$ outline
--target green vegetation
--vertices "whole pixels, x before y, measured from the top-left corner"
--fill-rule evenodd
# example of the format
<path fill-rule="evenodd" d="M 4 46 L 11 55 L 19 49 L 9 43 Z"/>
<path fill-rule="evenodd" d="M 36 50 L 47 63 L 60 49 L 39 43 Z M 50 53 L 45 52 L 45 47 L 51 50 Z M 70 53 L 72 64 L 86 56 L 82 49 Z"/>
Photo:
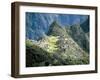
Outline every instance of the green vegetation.
<path fill-rule="evenodd" d="M 46 66 L 47 64 L 46 63 L 50 64 L 49 63 L 51 59 L 52 60 L 50 56 L 47 54 L 50 54 L 38 46 L 34 44 L 32 44 L 32 42 L 28 40 L 26 42 L 26 66 L 29 67 L 34 66 L 32 67 L 37 66 Z"/>
<path fill-rule="evenodd" d="M 57 51 L 58 49 L 57 44 L 58 38 L 54 36 L 51 36 L 47 38 L 47 43 L 48 47 L 47 45 L 47 51 L 51 53 L 53 53 Z"/>
<path fill-rule="evenodd" d="M 73 27 L 69 28 L 62 28 L 61 25 L 60 27 L 56 21 L 54 22 L 52 23 L 54 24 L 51 24 L 50 30 L 48 34 L 49 35 L 47 35 L 38 41 L 31 40 L 27 39 L 26 42 L 26 67 L 44 66 L 50 66 L 71 65 L 76 65 L 89 64 L 89 51 L 88 53 L 89 44 L 87 38 L 88 40 L 88 36 L 84 36 L 86 35 L 80 27 L 79 25 L 74 25 Z"/>

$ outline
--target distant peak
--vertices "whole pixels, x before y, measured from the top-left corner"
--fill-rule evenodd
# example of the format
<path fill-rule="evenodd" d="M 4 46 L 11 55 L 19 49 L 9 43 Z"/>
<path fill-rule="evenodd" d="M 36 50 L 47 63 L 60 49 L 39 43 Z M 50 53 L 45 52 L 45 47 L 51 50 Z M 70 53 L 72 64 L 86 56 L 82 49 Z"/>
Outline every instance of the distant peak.
<path fill-rule="evenodd" d="M 57 28 L 62 28 L 62 27 L 57 21 L 53 21 L 51 25 L 50 24 L 50 28 L 59 27 Z"/>
<path fill-rule="evenodd" d="M 53 21 L 52 25 L 59 25 L 57 21 Z"/>

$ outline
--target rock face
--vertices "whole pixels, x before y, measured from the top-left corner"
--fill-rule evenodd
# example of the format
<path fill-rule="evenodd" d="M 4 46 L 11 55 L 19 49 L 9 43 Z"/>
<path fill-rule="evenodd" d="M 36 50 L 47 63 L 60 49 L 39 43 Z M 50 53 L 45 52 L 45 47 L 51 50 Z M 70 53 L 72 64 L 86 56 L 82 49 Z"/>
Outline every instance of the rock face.
<path fill-rule="evenodd" d="M 58 24 L 57 21 L 54 21 L 50 26 L 48 31 L 47 34 L 38 40 L 34 40 L 28 39 L 26 41 L 26 61 L 27 67 L 42 66 L 48 66 L 65 65 L 72 65 L 85 64 L 89 64 L 89 41 L 87 37 L 85 32 L 82 29 L 79 24 L 76 24 L 70 27 L 65 27 Z"/>

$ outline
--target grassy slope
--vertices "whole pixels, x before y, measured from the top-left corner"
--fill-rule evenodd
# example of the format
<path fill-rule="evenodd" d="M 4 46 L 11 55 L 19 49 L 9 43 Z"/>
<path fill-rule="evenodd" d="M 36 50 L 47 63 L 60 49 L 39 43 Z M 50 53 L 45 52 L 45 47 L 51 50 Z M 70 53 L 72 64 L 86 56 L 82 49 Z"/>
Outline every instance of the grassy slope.
<path fill-rule="evenodd" d="M 27 67 L 40 66 L 44 66 L 48 65 L 51 59 L 52 58 L 48 55 L 49 53 L 43 50 L 43 49 L 36 45 L 31 43 L 32 42 L 26 41 L 26 65 Z"/>

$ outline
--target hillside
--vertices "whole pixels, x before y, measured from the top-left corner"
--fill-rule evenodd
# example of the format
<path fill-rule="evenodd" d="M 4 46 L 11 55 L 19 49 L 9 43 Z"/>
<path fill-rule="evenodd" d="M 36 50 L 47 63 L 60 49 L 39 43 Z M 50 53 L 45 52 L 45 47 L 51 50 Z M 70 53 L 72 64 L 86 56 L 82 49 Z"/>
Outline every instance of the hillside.
<path fill-rule="evenodd" d="M 45 36 L 38 40 L 39 41 L 28 39 L 26 41 L 26 50 L 27 58 L 26 56 L 27 61 L 27 65 L 26 65 L 27 67 L 36 66 L 46 66 L 63 65 L 73 65 L 84 64 L 88 64 L 89 62 L 89 55 L 87 51 L 83 49 L 86 47 L 81 45 L 83 45 L 83 42 L 81 43 L 82 40 L 87 39 L 85 36 L 84 30 L 83 32 L 79 25 L 75 25 L 72 27 L 68 28 L 61 26 L 55 21 L 50 25 L 50 26 L 49 30 L 47 34 L 45 34 Z M 80 43 L 82 44 L 79 44 Z"/>
<path fill-rule="evenodd" d="M 81 27 L 81 25 L 79 24 L 74 24 L 76 25 L 72 25 L 69 29 L 67 27 L 66 30 L 73 39 L 82 49 L 88 53 L 89 53 L 89 37 L 88 33 L 85 33 Z"/>

